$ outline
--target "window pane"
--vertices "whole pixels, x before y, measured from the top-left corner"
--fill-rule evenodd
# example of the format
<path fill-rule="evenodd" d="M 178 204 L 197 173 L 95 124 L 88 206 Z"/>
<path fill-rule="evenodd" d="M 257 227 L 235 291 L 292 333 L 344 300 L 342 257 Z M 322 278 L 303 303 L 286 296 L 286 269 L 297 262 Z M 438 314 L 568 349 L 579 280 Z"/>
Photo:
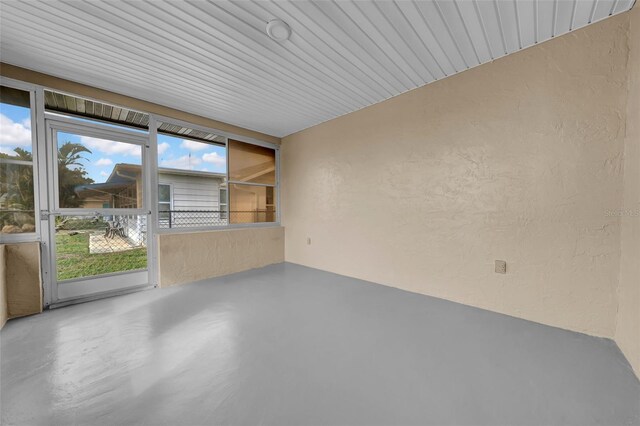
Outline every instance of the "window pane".
<path fill-rule="evenodd" d="M 0 163 L 0 233 L 4 234 L 15 233 L 35 233 L 34 190 L 33 170 L 32 165 Z"/>
<path fill-rule="evenodd" d="M 165 135 L 166 134 L 158 134 L 157 138 L 158 144 L 158 166 L 162 169 L 186 170 L 198 172 L 211 173 L 226 174 L 226 151 L 224 146 L 188 139 Z"/>
<path fill-rule="evenodd" d="M 158 194 L 158 198 L 159 202 L 167 202 L 167 203 L 171 201 L 171 190 L 169 185 L 164 185 L 160 184 L 159 187 Z"/>
<path fill-rule="evenodd" d="M 224 207 L 220 197 L 220 188 L 226 186 L 226 147 L 211 143 L 158 133 L 158 181 L 162 183 L 159 188 L 159 202 L 171 202 L 171 208 L 168 203 L 165 207 L 159 206 L 158 224 L 161 229 L 222 226 L 228 223 L 225 215 L 221 211 Z M 192 135 L 200 133 L 190 129 L 185 129 L 178 126 L 169 126 L 163 123 L 161 127 L 168 131 L 176 128 Z M 173 192 L 169 191 L 170 184 Z"/>
<path fill-rule="evenodd" d="M 142 208 L 143 202 L 142 183 L 142 165 L 141 161 L 142 147 L 138 145 L 84 136 L 58 131 L 57 135 L 58 147 L 58 179 L 60 208 L 83 208 L 87 209 L 110 208 Z"/>
<path fill-rule="evenodd" d="M 275 197 L 275 188 L 271 187 L 236 184 L 230 184 L 230 206 L 229 210 L 230 216 L 230 223 L 236 224 L 241 223 L 275 222 L 276 218 Z"/>
<path fill-rule="evenodd" d="M 0 86 L 0 126 L 2 134 L 0 141 L 0 158 L 11 158 L 21 160 L 27 159 L 31 162 L 32 142 L 30 100 L 30 94 L 26 91 Z"/>
<path fill-rule="evenodd" d="M 276 178 L 275 169 L 275 150 L 250 144 L 229 140 L 229 179 L 232 181 L 254 183 L 270 184 L 275 185 Z"/>

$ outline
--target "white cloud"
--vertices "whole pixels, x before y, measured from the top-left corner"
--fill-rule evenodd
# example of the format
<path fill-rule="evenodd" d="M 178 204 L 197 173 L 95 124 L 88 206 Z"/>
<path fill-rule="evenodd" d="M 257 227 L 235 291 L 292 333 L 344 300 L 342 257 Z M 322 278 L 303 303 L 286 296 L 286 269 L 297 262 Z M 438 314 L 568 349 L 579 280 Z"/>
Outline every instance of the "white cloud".
<path fill-rule="evenodd" d="M 108 177 L 109 175 L 110 174 L 104 171 L 102 171 L 101 170 L 100 175 L 104 177 Z"/>
<path fill-rule="evenodd" d="M 222 166 L 226 165 L 226 159 L 225 157 L 220 155 L 216 152 L 210 152 L 212 153 L 207 153 L 203 155 L 202 159 L 204 162 L 211 163 L 218 166 Z"/>
<path fill-rule="evenodd" d="M 111 159 L 105 158 L 101 158 L 95 162 L 95 165 L 98 166 L 108 166 L 113 164 L 113 162 Z"/>
<path fill-rule="evenodd" d="M 140 157 L 141 153 L 141 147 L 138 145 L 95 138 L 91 137 L 81 136 L 81 143 L 92 151 L 97 151 L 112 155 L 120 155 L 136 157 Z"/>
<path fill-rule="evenodd" d="M 183 140 L 180 146 L 185 149 L 193 151 L 199 151 L 204 150 L 210 148 L 210 145 L 204 143 L 188 140 Z"/>
<path fill-rule="evenodd" d="M 197 166 L 201 164 L 202 160 L 196 157 L 190 157 L 187 155 L 175 159 L 163 160 L 160 162 L 160 166 L 165 167 L 179 169 L 194 170 Z"/>
<path fill-rule="evenodd" d="M 170 147 L 169 143 L 165 142 L 158 144 L 157 151 L 158 151 L 158 155 L 161 155 L 165 153 Z"/>
<path fill-rule="evenodd" d="M 23 147 L 31 146 L 32 142 L 30 120 L 26 119 L 21 122 L 15 122 L 11 119 L 3 114 L 0 114 L 0 145 L 9 145 L 14 147 L 18 146 Z"/>

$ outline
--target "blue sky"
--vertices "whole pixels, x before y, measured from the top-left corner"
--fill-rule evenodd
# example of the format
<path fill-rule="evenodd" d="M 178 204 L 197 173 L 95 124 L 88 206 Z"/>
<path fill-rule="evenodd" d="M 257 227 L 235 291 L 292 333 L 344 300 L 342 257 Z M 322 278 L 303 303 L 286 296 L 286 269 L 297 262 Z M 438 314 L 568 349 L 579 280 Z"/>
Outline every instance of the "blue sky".
<path fill-rule="evenodd" d="M 30 110 L 28 108 L 10 105 L 2 103 L 0 106 L 0 152 L 8 154 L 16 154 L 12 151 L 17 147 L 30 151 L 32 142 L 31 135 Z"/>
<path fill-rule="evenodd" d="M 158 159 L 159 167 L 225 173 L 226 167 L 225 148 L 195 141 L 164 135 L 158 135 Z M 141 164 L 141 149 L 134 145 L 60 132 L 58 132 L 58 145 L 68 142 L 79 143 L 92 150 L 91 154 L 83 153 L 83 163 L 91 178 L 96 182 L 104 182 L 111 172 L 115 164 L 120 163 Z M 31 151 L 31 145 L 30 116 L 29 109 L 0 103 L 0 125 L 2 129 L 0 139 L 0 152 L 12 153 L 14 148 L 19 147 Z"/>

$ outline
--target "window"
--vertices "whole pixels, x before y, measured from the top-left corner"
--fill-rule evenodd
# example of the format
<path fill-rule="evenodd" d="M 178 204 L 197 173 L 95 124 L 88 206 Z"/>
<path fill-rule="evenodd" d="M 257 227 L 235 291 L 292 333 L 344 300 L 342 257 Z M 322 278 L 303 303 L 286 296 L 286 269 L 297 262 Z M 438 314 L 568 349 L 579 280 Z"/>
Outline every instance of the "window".
<path fill-rule="evenodd" d="M 195 129 L 179 124 L 159 122 L 157 137 L 158 167 L 158 225 L 160 229 L 181 228 L 203 228 L 236 224 L 272 223 L 277 221 L 277 194 L 276 148 L 232 140 L 203 129 Z"/>
<path fill-rule="evenodd" d="M 158 184 L 158 207 L 159 217 L 158 217 L 161 227 L 166 227 L 171 228 L 171 216 L 172 204 L 171 189 L 171 185 L 165 184 Z"/>
<path fill-rule="evenodd" d="M 276 213 L 276 153 L 274 149 L 250 144 L 229 139 L 228 145 L 229 151 L 229 219 L 231 224 L 250 223 L 275 222 L 277 218 Z"/>
<path fill-rule="evenodd" d="M 1 85 L 0 93 L 0 234 L 34 234 L 36 230 L 35 201 L 34 190 L 35 186 L 33 154 L 33 137 L 31 127 L 31 96 L 30 92 Z"/>
<path fill-rule="evenodd" d="M 179 228 L 198 228 L 228 225 L 228 221 L 226 212 L 227 206 L 226 188 L 227 166 L 225 138 L 215 134 L 165 123 L 161 123 L 158 129 L 158 181 L 162 183 L 159 188 L 159 205 L 158 224 L 160 229 Z M 161 187 L 171 185 L 170 191 Z"/>
<path fill-rule="evenodd" d="M 221 187 L 219 191 L 220 216 L 220 218 L 226 220 L 228 217 L 227 211 L 228 207 L 227 200 L 227 189 L 223 187 Z"/>
<path fill-rule="evenodd" d="M 143 189 L 142 146 L 117 140 L 93 137 L 92 130 L 83 130 L 79 132 L 55 130 L 55 135 L 58 152 L 58 166 L 57 170 L 58 182 L 59 204 L 60 208 L 94 209 L 101 208 L 143 208 Z"/>

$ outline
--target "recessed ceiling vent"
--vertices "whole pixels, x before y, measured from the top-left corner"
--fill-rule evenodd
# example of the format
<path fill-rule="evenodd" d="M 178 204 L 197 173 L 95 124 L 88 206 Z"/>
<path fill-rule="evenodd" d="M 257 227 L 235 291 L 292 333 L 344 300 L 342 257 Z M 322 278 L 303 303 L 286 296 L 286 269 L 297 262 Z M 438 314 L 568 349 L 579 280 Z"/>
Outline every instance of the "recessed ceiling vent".
<path fill-rule="evenodd" d="M 275 19 L 268 22 L 266 27 L 266 31 L 269 36 L 273 39 L 279 42 L 283 42 L 289 39 L 291 33 L 291 29 L 289 25 L 285 22 L 279 19 Z"/>

